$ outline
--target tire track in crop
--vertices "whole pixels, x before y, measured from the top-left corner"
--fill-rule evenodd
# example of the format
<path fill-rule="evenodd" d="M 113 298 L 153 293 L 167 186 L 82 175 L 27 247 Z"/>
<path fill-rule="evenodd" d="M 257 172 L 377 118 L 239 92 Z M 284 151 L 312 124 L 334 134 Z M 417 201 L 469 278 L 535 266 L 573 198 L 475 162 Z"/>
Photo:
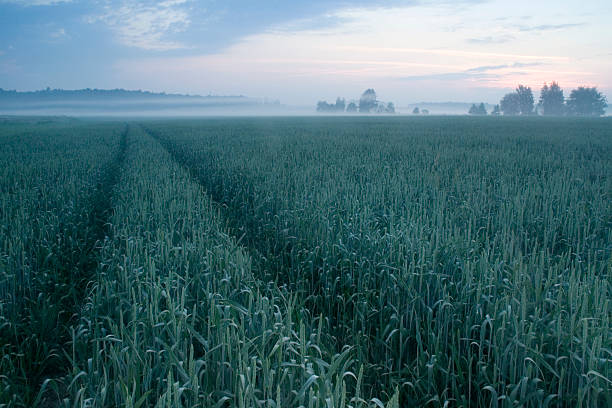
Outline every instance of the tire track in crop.
<path fill-rule="evenodd" d="M 185 168 L 194 180 L 203 188 L 213 201 L 221 207 L 224 215 L 229 224 L 229 233 L 251 253 L 258 278 L 266 282 L 273 279 L 278 286 L 285 286 L 289 292 L 296 294 L 302 301 L 311 317 L 324 315 L 329 328 L 328 332 L 335 351 L 340 353 L 350 335 L 334 315 L 327 315 L 325 310 L 319 306 L 318 302 L 323 294 L 322 289 L 326 283 L 317 278 L 319 269 L 332 266 L 322 264 L 320 259 L 315 260 L 312 269 L 303 272 L 301 279 L 312 282 L 314 290 L 310 291 L 299 288 L 301 282 L 292 282 L 290 277 L 294 275 L 293 270 L 300 267 L 299 260 L 295 260 L 294 251 L 308 249 L 304 243 L 296 242 L 288 238 L 290 234 L 272 230 L 256 217 L 257 204 L 252 194 L 240 194 L 238 186 L 246 186 L 250 189 L 254 184 L 246 175 L 231 175 L 224 172 L 210 161 L 203 163 L 190 158 L 186 151 L 154 131 L 143 126 L 145 132 L 160 143 L 179 164 Z M 211 172 L 207 173 L 201 170 L 202 163 L 210 167 Z M 274 218 L 277 214 L 272 214 L 270 218 Z"/>
<path fill-rule="evenodd" d="M 265 282 L 272 280 L 280 287 L 285 287 L 288 292 L 296 296 L 303 307 L 303 315 L 308 315 L 314 325 L 318 319 L 323 319 L 325 338 L 324 343 L 328 349 L 340 353 L 346 345 L 353 343 L 354 335 L 335 308 L 345 307 L 345 315 L 352 316 L 354 312 L 348 298 L 352 296 L 351 286 L 335 290 L 348 302 L 338 302 L 338 297 L 332 298 L 328 297 L 328 287 L 337 283 L 329 281 L 330 277 L 338 277 L 340 273 L 336 266 L 318 256 L 312 258 L 310 267 L 305 267 L 299 258 L 299 253 L 315 253 L 310 242 L 290 239 L 296 233 L 277 231 L 256 216 L 257 206 L 252 188 L 255 184 L 247 175 L 226 173 L 223 168 L 215 164 L 214 157 L 207 161 L 201 154 L 198 158 L 190 157 L 189 151 L 153 130 L 143 127 L 147 134 L 157 140 L 206 192 L 215 203 L 219 205 L 229 227 L 229 233 L 248 250 L 252 257 L 256 275 L 260 279 Z M 384 390 L 377 372 L 380 367 L 377 360 L 369 356 L 362 356 L 360 362 L 365 364 L 369 372 L 364 380 L 373 391 L 373 395 L 377 395 Z M 367 320 L 362 324 L 366 331 L 373 331 L 377 320 Z M 278 215 L 272 209 L 268 219 L 273 219 Z M 326 269 L 327 278 L 321 278 L 320 271 Z"/>
<path fill-rule="evenodd" d="M 107 223 L 111 215 L 113 190 L 119 181 L 127 150 L 129 128 L 127 124 L 120 136 L 119 148 L 109 162 L 101 169 L 94 186 L 80 211 L 76 211 L 74 217 L 60 227 L 60 241 L 57 247 L 38 268 L 42 271 L 50 271 L 56 278 L 43 287 L 42 296 L 48 296 L 50 309 L 57 312 L 56 321 L 49 331 L 39 330 L 35 345 L 48 355 L 43 359 L 31 361 L 23 370 L 25 386 L 38 394 L 33 405 L 39 403 L 43 406 L 56 406 L 60 404 L 59 395 L 66 386 L 61 380 L 69 371 L 72 363 L 70 359 L 72 344 L 71 328 L 78 320 L 83 300 L 98 264 L 101 244 L 112 232 Z M 42 321 L 48 315 L 38 310 L 30 310 L 31 320 L 23 335 L 27 336 L 46 324 Z M 24 344 L 16 338 L 16 344 Z M 51 390 L 53 382 L 55 390 Z"/>
<path fill-rule="evenodd" d="M 230 234 L 253 254 L 253 260 L 259 269 L 260 278 L 270 278 L 278 280 L 280 284 L 291 285 L 283 272 L 291 267 L 291 243 L 284 239 L 264 234 L 265 226 L 255 218 L 255 209 L 256 205 L 252 194 L 238 196 L 238 191 L 233 191 L 232 186 L 239 184 L 249 186 L 253 185 L 246 175 L 241 175 L 239 180 L 225 180 L 232 175 L 223 174 L 221 169 L 216 167 L 210 162 L 204 163 L 208 166 L 213 166 L 211 173 L 205 173 L 200 169 L 201 164 L 190 158 L 179 146 L 164 138 L 154 131 L 143 126 L 144 131 L 161 145 L 190 175 L 206 192 L 214 202 L 222 208 L 226 219 L 229 223 Z M 270 277 L 271 269 L 283 265 L 283 270 L 275 270 Z M 264 256 L 272 254 L 277 262 L 273 262 Z"/>

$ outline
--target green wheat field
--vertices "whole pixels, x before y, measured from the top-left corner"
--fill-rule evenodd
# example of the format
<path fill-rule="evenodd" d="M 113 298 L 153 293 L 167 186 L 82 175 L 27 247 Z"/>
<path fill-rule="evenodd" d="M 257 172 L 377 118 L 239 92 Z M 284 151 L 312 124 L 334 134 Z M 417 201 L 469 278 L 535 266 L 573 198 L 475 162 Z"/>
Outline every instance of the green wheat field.
<path fill-rule="evenodd" d="M 0 117 L 0 407 L 393 407 L 612 407 L 612 119 L 429 117 L 237 118 L 120 121 Z"/>

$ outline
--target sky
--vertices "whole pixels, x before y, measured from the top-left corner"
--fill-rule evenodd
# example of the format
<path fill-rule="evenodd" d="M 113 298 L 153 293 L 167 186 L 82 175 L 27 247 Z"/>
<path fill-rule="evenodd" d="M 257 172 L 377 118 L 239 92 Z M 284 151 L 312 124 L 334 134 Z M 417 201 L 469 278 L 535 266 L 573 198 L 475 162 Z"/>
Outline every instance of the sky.
<path fill-rule="evenodd" d="M 567 93 L 576 86 L 595 86 L 612 100 L 612 1 L 480 0 L 337 1 L 333 0 L 89 0 L 0 0 L 0 88 L 23 90 L 50 88 L 119 88 L 190 94 L 241 95 L 277 99 L 286 104 L 311 105 L 322 99 L 333 101 L 338 96 L 356 100 L 365 88 L 375 88 L 380 100 L 394 102 L 399 106 L 422 101 L 433 102 L 457 101 L 494 103 L 520 83 L 532 87 L 536 95 L 544 82 L 557 81 Z"/>

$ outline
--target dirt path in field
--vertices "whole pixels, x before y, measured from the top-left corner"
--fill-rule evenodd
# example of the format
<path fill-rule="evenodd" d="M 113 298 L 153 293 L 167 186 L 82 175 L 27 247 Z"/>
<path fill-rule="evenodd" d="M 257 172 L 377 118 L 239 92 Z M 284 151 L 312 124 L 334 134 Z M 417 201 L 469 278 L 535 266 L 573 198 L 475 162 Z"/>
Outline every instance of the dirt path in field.
<path fill-rule="evenodd" d="M 94 276 L 99 260 L 99 252 L 103 242 L 111 233 L 108 222 L 112 212 L 112 204 L 113 190 L 119 181 L 126 156 L 129 129 L 127 125 L 122 133 L 118 150 L 98 176 L 94 187 L 86 201 L 87 210 L 74 220 L 74 226 L 62 240 L 62 245 L 50 261 L 54 265 L 60 265 L 64 282 L 60 282 L 63 289 L 52 295 L 60 304 L 61 316 L 58 316 L 58 325 L 41 340 L 47 343 L 48 349 L 56 351 L 51 361 L 41 362 L 41 370 L 27 374 L 28 382 L 40 390 L 38 394 L 40 406 L 49 407 L 60 406 L 61 395 L 68 385 L 61 380 L 71 369 L 71 363 L 68 358 L 71 354 L 71 329 L 78 321 L 83 300 L 86 296 L 87 287 Z M 74 241 L 79 243 L 75 252 Z"/>

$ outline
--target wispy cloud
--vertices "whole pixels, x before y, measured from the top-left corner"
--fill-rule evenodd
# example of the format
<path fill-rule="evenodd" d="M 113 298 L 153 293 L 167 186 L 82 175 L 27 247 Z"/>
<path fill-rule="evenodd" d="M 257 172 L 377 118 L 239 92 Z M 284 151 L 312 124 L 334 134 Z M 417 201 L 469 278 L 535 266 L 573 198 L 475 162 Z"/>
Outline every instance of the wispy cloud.
<path fill-rule="evenodd" d="M 493 74 L 477 73 L 465 71 L 463 72 L 452 72 L 435 74 L 415 75 L 409 76 L 405 76 L 398 79 L 404 80 L 411 81 L 455 81 L 478 80 L 491 80 L 499 78 L 501 76 Z"/>
<path fill-rule="evenodd" d="M 14 59 L 10 59 L 12 60 L 8 60 L 0 61 L 0 73 L 5 74 L 10 74 L 21 71 L 20 70 L 20 68 L 17 63 Z"/>
<path fill-rule="evenodd" d="M 282 24 L 277 24 L 265 31 L 272 33 L 279 32 L 277 33 L 298 32 L 319 31 L 330 28 L 336 28 L 349 20 L 345 17 L 339 15 L 337 14 L 329 13 L 310 18 L 304 18 L 281 23 Z"/>
<path fill-rule="evenodd" d="M 468 43 L 475 44 L 500 44 L 509 42 L 515 39 L 515 37 L 511 35 L 503 35 L 499 36 L 490 36 L 475 38 L 470 38 L 466 40 Z"/>
<path fill-rule="evenodd" d="M 527 26 L 519 27 L 519 31 L 525 32 L 540 31 L 555 31 L 584 26 L 587 24 L 585 23 L 568 23 L 564 24 L 545 25 Z"/>
<path fill-rule="evenodd" d="M 382 52 L 402 53 L 423 54 L 427 54 L 443 56 L 474 57 L 506 58 L 527 59 L 532 59 L 556 61 L 566 61 L 570 58 L 563 56 L 555 56 L 519 54 L 510 53 L 488 52 L 475 51 L 455 49 L 427 48 L 410 48 L 388 47 L 345 46 L 341 46 L 337 49 L 352 50 L 362 52 L 371 52 L 375 53 Z"/>
<path fill-rule="evenodd" d="M 61 3 L 71 3 L 73 0 L 0 0 L 0 3 L 11 3 L 20 5 L 25 6 L 46 6 L 53 5 Z"/>
<path fill-rule="evenodd" d="M 49 33 L 49 37 L 51 40 L 58 41 L 64 39 L 66 39 L 70 37 L 64 28 L 59 28 Z"/>
<path fill-rule="evenodd" d="M 428 80 L 447 81 L 470 80 L 486 81 L 497 80 L 508 74 L 517 75 L 522 75 L 526 73 L 526 70 L 519 70 L 523 68 L 546 65 L 544 62 L 532 62 L 528 63 L 516 62 L 511 64 L 490 65 L 473 67 L 462 71 L 441 73 L 422 75 L 407 76 L 400 78 L 404 80 Z M 509 71 L 507 70 L 518 69 L 517 71 Z"/>
<path fill-rule="evenodd" d="M 471 73 L 486 72 L 494 70 L 498 70 L 507 68 L 510 66 L 506 64 L 502 64 L 504 65 L 486 66 L 481 66 L 469 69 L 464 72 L 469 73 Z"/>
<path fill-rule="evenodd" d="M 469 73 L 484 72 L 493 71 L 512 68 L 522 68 L 546 65 L 542 62 L 524 63 L 516 62 L 512 64 L 505 64 L 490 66 L 482 66 L 471 68 L 465 71 Z"/>
<path fill-rule="evenodd" d="M 153 1 L 135 1 L 123 1 L 118 4 L 112 0 L 105 8 L 105 12 L 99 15 L 91 17 L 87 20 L 91 23 L 101 22 L 108 26 L 115 34 L 118 41 L 124 45 L 148 50 L 163 51 L 177 49 L 188 48 L 185 44 L 169 39 L 172 35 L 185 31 L 190 25 L 191 21 L 187 4 L 189 0 L 167 0 L 159 2 Z"/>

